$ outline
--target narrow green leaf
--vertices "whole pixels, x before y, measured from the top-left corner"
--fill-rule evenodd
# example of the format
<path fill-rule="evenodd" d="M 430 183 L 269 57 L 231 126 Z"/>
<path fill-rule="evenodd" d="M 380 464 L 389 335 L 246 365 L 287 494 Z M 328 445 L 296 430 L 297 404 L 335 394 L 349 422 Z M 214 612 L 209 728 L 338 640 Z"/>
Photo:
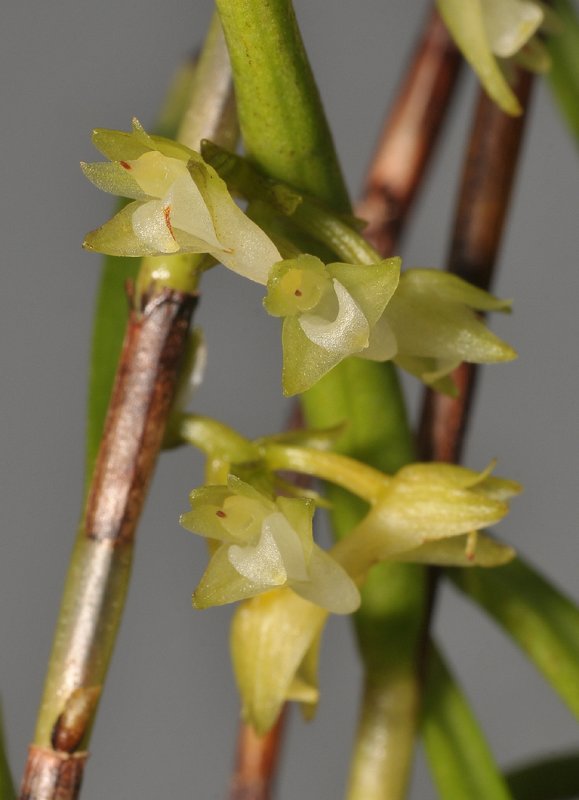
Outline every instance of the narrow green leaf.
<path fill-rule="evenodd" d="M 506 777 L 508 785 L 514 800 L 573 800 L 579 796 L 579 752 L 572 752 L 566 754 L 553 756 L 537 762 L 530 763 L 509 771 Z"/>
<path fill-rule="evenodd" d="M 509 800 L 511 794 L 496 765 L 483 734 L 465 697 L 438 652 L 433 649 L 430 655 L 423 700 L 422 731 L 428 760 L 440 798 L 474 800 Z"/>
<path fill-rule="evenodd" d="M 548 39 L 547 48 L 553 65 L 549 74 L 549 83 L 563 116 L 566 120 L 573 136 L 579 141 L 579 18 L 574 4 L 569 0 L 554 0 L 553 5 L 554 10 L 562 22 L 561 30 L 557 32 Z"/>
<path fill-rule="evenodd" d="M 0 708 L 0 800 L 15 800 L 16 795 L 14 789 L 6 754 L 6 746 L 4 734 L 2 717 Z"/>
<path fill-rule="evenodd" d="M 270 176 L 287 182 L 323 200 L 336 210 L 349 210 L 348 198 L 332 139 L 291 4 L 288 0 L 216 0 L 228 46 L 234 75 L 241 130 L 248 154 Z"/>
<path fill-rule="evenodd" d="M 557 692 L 575 715 L 579 717 L 579 607 L 520 558 L 507 565 L 488 571 L 476 568 L 472 570 L 449 570 L 447 573 L 456 586 L 491 615 L 523 650 Z"/>

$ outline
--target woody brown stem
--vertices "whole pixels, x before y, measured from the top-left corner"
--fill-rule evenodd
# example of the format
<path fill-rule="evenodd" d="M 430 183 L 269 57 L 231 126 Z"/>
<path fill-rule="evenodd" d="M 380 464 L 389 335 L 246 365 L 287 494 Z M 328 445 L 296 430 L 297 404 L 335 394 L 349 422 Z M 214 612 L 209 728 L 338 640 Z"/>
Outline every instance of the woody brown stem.
<path fill-rule="evenodd" d="M 361 203 L 357 206 L 357 214 L 369 222 L 364 235 L 384 257 L 392 255 L 398 245 L 404 224 L 431 157 L 454 91 L 462 62 L 460 54 L 436 11 L 432 11 L 384 127 L 368 173 Z"/>
<path fill-rule="evenodd" d="M 519 118 L 507 115 L 480 89 L 462 175 L 448 260 L 448 270 L 479 287 L 488 290 L 491 285 L 507 216 L 526 124 L 532 87 L 532 75 L 519 69 L 516 73 L 513 88 L 525 112 Z M 456 397 L 445 396 L 429 389 L 425 390 L 417 438 L 418 453 L 422 459 L 456 463 L 460 462 L 476 384 L 477 365 L 462 363 L 452 375 L 459 391 Z M 440 573 L 439 569 L 429 569 L 428 601 L 419 658 L 422 679 L 426 678 L 428 668 L 429 630 L 436 602 Z"/>
<path fill-rule="evenodd" d="M 142 299 L 142 307 L 131 311 L 102 440 L 68 574 L 33 745 L 30 750 L 19 800 L 74 800 L 79 794 L 89 737 L 124 605 L 131 566 L 134 536 L 161 445 L 187 340 L 191 317 L 197 301 L 194 295 L 165 289 Z"/>
<path fill-rule="evenodd" d="M 262 736 L 258 735 L 250 724 L 242 723 L 239 730 L 235 766 L 230 786 L 230 800 L 271 800 L 273 787 L 278 764 L 287 710 L 285 707 L 277 721 L 270 731 Z"/>
<path fill-rule="evenodd" d="M 460 185 L 447 268 L 451 272 L 483 289 L 490 289 L 506 219 L 526 122 L 527 113 L 515 118 L 506 114 L 481 90 L 475 113 Z M 460 460 L 475 383 L 476 367 L 470 364 L 462 364 L 453 375 L 459 390 L 459 397 L 451 398 L 427 389 L 425 395 L 418 436 L 418 446 L 421 459 L 454 462 Z M 513 87 L 524 109 L 528 106 L 532 82 L 531 74 L 519 70 Z"/>

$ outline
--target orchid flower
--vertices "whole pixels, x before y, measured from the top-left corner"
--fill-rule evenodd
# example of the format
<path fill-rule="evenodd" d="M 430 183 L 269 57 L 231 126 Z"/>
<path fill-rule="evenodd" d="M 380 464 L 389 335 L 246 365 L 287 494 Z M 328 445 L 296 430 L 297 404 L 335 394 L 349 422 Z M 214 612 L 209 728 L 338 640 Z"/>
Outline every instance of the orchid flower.
<path fill-rule="evenodd" d="M 334 613 L 350 613 L 358 607 L 360 601 L 358 589 L 341 566 L 313 541 L 312 524 L 315 503 L 309 499 L 279 497 L 271 499 L 240 479 L 230 475 L 227 486 L 207 486 L 193 491 L 190 496 L 191 511 L 182 515 L 180 521 L 182 526 L 216 543 L 216 548 L 193 596 L 193 603 L 196 609 L 225 604 L 257 595 L 286 585 L 304 598 Z"/>
<path fill-rule="evenodd" d="M 396 348 L 392 337 L 374 337 L 374 330 L 398 284 L 400 267 L 400 258 L 391 258 L 369 266 L 336 263 L 325 265 L 315 256 L 303 255 L 294 259 L 278 262 L 271 271 L 264 305 L 269 314 L 283 318 L 282 340 L 283 354 L 283 388 L 286 396 L 305 391 L 347 356 L 360 355 L 376 360 L 385 360 L 393 356 Z"/>
<path fill-rule="evenodd" d="M 149 136 L 135 119 L 131 133 L 97 130 L 93 134 L 93 143 L 112 162 L 81 164 L 84 174 L 98 188 L 133 200 L 103 226 L 87 235 L 84 244 L 85 249 L 121 256 L 136 256 L 187 253 L 208 253 L 228 268 L 258 283 L 266 284 L 271 266 L 282 258 L 272 241 L 235 203 L 222 180 L 199 154 L 171 140 Z"/>

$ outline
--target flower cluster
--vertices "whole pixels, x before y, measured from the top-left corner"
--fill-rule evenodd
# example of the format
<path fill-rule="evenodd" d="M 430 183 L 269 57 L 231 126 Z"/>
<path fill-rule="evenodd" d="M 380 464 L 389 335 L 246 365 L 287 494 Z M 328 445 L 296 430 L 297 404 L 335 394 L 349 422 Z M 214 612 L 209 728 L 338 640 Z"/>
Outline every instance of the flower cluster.
<path fill-rule="evenodd" d="M 509 86 L 497 58 L 502 59 L 516 57 L 527 67 L 536 71 L 546 71 L 550 65 L 548 54 L 535 35 L 545 20 L 546 7 L 534 0 L 436 0 L 441 15 L 456 43 L 479 77 L 486 91 L 508 114 L 521 114 L 521 109 L 518 100 Z"/>
<path fill-rule="evenodd" d="M 497 566 L 511 560 L 514 552 L 477 529 L 498 522 L 508 511 L 507 499 L 521 489 L 515 482 L 490 476 L 488 470 L 480 473 L 447 464 L 414 464 L 402 469 L 393 477 L 362 522 L 328 553 L 358 583 L 362 583 L 369 569 L 377 563 L 387 560 L 461 566 Z M 244 715 L 259 732 L 264 733 L 274 724 L 283 705 L 288 700 L 298 700 L 312 710 L 318 699 L 316 671 L 319 643 L 327 617 L 327 604 L 316 605 L 297 595 L 286 586 L 262 593 L 240 606 L 234 618 L 231 641 L 234 668 L 243 703 Z M 326 582 L 323 592 L 327 596 L 331 595 Z M 314 593 L 310 587 L 310 600 Z"/>
<path fill-rule="evenodd" d="M 453 276 L 436 270 L 414 269 L 400 274 L 400 258 L 390 258 L 371 264 L 324 263 L 310 254 L 283 260 L 274 242 L 236 205 L 220 175 L 197 153 L 165 138 L 149 136 L 136 120 L 131 133 L 97 130 L 92 137 L 96 146 L 111 162 L 83 164 L 85 175 L 99 188 L 134 200 L 103 226 L 87 235 L 84 247 L 113 255 L 142 256 L 206 253 L 232 270 L 268 288 L 264 306 L 271 315 L 283 318 L 283 388 L 286 395 L 304 392 L 346 357 L 354 356 L 381 361 L 391 360 L 440 391 L 452 393 L 455 387 L 447 375 L 463 360 L 476 363 L 503 362 L 516 356 L 512 348 L 491 333 L 474 312 L 507 310 L 509 305 Z"/>

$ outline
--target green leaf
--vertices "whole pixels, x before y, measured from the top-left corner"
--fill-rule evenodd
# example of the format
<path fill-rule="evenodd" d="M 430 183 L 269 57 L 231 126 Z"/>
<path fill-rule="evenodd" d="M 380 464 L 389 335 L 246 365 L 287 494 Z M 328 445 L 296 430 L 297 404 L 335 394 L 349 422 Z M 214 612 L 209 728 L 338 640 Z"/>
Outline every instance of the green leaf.
<path fill-rule="evenodd" d="M 0 708 L 0 800 L 15 800 L 16 795 L 14 789 L 6 754 L 6 748 L 1 711 Z"/>
<path fill-rule="evenodd" d="M 574 714 L 579 718 L 579 610 L 573 602 L 520 558 L 505 566 L 488 571 L 478 569 L 451 571 L 447 573 L 456 586 L 493 617 L 522 649 L 558 693 Z"/>
<path fill-rule="evenodd" d="M 549 79 L 550 86 L 563 116 L 566 120 L 573 136 L 579 142 L 579 19 L 573 3 L 568 0 L 554 0 L 553 9 L 563 23 L 562 30 L 549 38 L 547 42 L 547 47 L 552 63 Z"/>
<path fill-rule="evenodd" d="M 466 699 L 439 654 L 433 649 L 430 655 L 423 700 L 422 731 L 428 760 L 440 797 L 474 800 L 510 800 L 511 795 L 495 763 L 483 734 Z"/>
<path fill-rule="evenodd" d="M 567 754 L 552 756 L 546 759 L 521 766 L 508 772 L 506 777 L 508 785 L 514 800 L 573 800 L 579 796 L 579 752 L 572 752 Z"/>

